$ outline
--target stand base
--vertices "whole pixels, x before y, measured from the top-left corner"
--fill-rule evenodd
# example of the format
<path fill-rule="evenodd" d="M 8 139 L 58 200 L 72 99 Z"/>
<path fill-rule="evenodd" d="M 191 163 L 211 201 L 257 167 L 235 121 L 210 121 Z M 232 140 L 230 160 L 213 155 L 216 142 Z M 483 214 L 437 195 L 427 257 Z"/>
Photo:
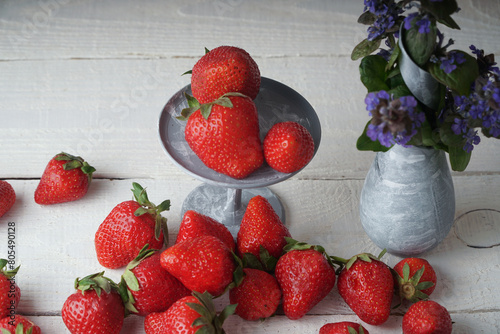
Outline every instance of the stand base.
<path fill-rule="evenodd" d="M 210 217 L 225 225 L 236 239 L 241 222 L 247 206 L 251 198 L 259 195 L 267 199 L 283 223 L 285 223 L 285 210 L 283 205 L 277 196 L 272 191 L 267 188 L 235 189 L 231 188 L 224 188 L 206 184 L 202 184 L 194 189 L 186 198 L 183 203 L 181 211 L 182 217 L 186 211 L 193 210 L 199 213 Z"/>

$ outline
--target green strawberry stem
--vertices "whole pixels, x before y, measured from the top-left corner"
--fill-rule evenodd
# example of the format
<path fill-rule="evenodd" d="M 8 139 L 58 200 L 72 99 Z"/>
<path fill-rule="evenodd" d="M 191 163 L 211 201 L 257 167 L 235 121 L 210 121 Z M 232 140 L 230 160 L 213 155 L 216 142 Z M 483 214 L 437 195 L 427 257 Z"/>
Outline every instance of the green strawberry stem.
<path fill-rule="evenodd" d="M 163 230 L 164 241 L 167 246 L 169 242 L 167 219 L 161 215 L 161 212 L 166 211 L 170 209 L 170 200 L 164 200 L 161 204 L 157 206 L 151 202 L 148 198 L 146 190 L 142 186 L 135 182 L 132 183 L 133 187 L 132 191 L 135 199 L 141 207 L 134 212 L 135 216 L 140 216 L 146 213 L 151 214 L 155 219 L 155 237 L 158 241 Z"/>
<path fill-rule="evenodd" d="M 326 258 L 332 267 L 341 266 L 336 271 L 340 270 L 344 262 L 343 261 L 339 261 L 336 259 L 342 259 L 332 256 L 328 255 L 326 251 L 323 246 L 319 245 L 311 245 L 307 243 L 298 241 L 294 239 L 289 237 L 285 237 L 287 243 L 283 249 L 286 253 L 293 250 L 304 250 L 313 249 L 323 254 Z"/>
<path fill-rule="evenodd" d="M 84 174 L 87 174 L 89 183 L 89 185 L 92 179 L 92 174 L 97 170 L 91 166 L 80 157 L 76 156 L 63 152 L 62 152 L 57 155 L 53 158 L 57 161 L 69 161 L 62 165 L 64 170 L 70 170 L 80 168 Z"/>
<path fill-rule="evenodd" d="M 21 266 L 16 267 L 16 268 L 11 270 L 7 270 L 8 259 L 0 259 L 0 274 L 2 274 L 9 279 L 15 276 L 17 273 L 20 267 Z"/>
<path fill-rule="evenodd" d="M 237 304 L 232 304 L 225 307 L 218 316 L 213 301 L 213 297 L 209 292 L 200 293 L 193 290 L 192 295 L 197 298 L 201 305 L 197 303 L 187 303 L 185 304 L 198 313 L 201 316 L 192 323 L 192 327 L 203 326 L 197 330 L 196 334 L 224 334 L 225 332 L 222 327 L 223 324 L 226 319 L 235 312 Z"/>
<path fill-rule="evenodd" d="M 105 271 L 89 275 L 81 279 L 77 277 L 74 284 L 75 290 L 80 290 L 83 294 L 87 291 L 93 290 L 96 291 L 97 295 L 100 296 L 103 289 L 108 295 L 113 290 L 118 291 L 118 285 L 108 278 L 104 276 L 104 272 Z"/>
<path fill-rule="evenodd" d="M 386 252 L 386 248 L 385 250 L 384 248 L 378 256 L 368 253 L 364 253 L 358 254 L 354 256 L 349 259 L 345 259 L 340 257 L 334 256 L 330 256 L 331 261 L 336 264 L 340 266 L 338 269 L 338 273 L 339 272 L 344 268 L 348 270 L 352 265 L 355 261 L 359 259 L 366 262 L 371 262 L 373 258 L 373 260 L 380 260 Z"/>
<path fill-rule="evenodd" d="M 430 297 L 420 290 L 425 290 L 435 285 L 434 283 L 429 281 L 423 282 L 419 282 L 425 270 L 425 264 L 420 269 L 416 271 L 412 277 L 410 277 L 410 266 L 406 262 L 403 267 L 403 277 L 393 270 L 392 271 L 398 282 L 399 289 L 398 293 L 401 298 L 404 298 L 414 303 L 420 300 L 426 300 Z"/>
<path fill-rule="evenodd" d="M 16 326 L 14 334 L 32 334 L 33 330 L 32 327 L 31 327 L 24 332 L 24 326 L 22 323 L 18 323 Z M 9 330 L 2 328 L 1 331 L 2 334 L 12 334 Z"/>
<path fill-rule="evenodd" d="M 149 249 L 149 244 L 146 244 L 139 252 L 137 257 L 128 264 L 124 272 L 121 277 L 121 280 L 118 287 L 118 291 L 124 303 L 126 311 L 126 317 L 131 313 L 138 313 L 138 311 L 134 305 L 135 304 L 135 300 L 130 290 L 135 291 L 139 291 L 140 287 L 137 278 L 131 270 L 136 267 L 145 259 L 155 254 L 157 250 L 153 249 Z"/>
<path fill-rule="evenodd" d="M 236 92 L 230 92 L 225 94 L 216 100 L 215 101 L 203 104 L 200 104 L 197 99 L 190 95 L 184 92 L 184 94 L 188 103 L 188 108 L 184 108 L 181 112 L 181 116 L 176 117 L 178 120 L 185 121 L 195 112 L 199 109 L 203 117 L 208 120 L 211 112 L 214 105 L 218 105 L 230 108 L 234 107 L 229 97 L 248 97 L 242 93 Z"/>

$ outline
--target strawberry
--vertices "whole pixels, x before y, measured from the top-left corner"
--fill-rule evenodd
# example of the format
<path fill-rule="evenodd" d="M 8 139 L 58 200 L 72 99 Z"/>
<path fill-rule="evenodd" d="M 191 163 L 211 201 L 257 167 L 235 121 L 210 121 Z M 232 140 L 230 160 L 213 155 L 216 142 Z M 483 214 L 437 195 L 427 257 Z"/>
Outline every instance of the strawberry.
<path fill-rule="evenodd" d="M 404 334 L 452 334 L 452 321 L 449 313 L 446 308 L 434 301 L 429 300 L 427 301 L 419 301 L 410 306 L 410 307 L 403 317 L 402 328 Z"/>
<path fill-rule="evenodd" d="M 229 291 L 229 299 L 231 304 L 237 304 L 235 313 L 245 320 L 255 320 L 268 318 L 276 312 L 277 308 L 281 301 L 282 294 L 276 278 L 270 274 L 261 270 L 249 268 L 243 268 L 244 276 L 240 284 Z"/>
<path fill-rule="evenodd" d="M 16 308 L 19 303 L 21 294 L 20 288 L 16 284 L 14 277 L 17 273 L 20 267 L 13 268 L 13 265 L 9 264 L 7 259 L 0 259 L 0 319 L 15 314 Z"/>
<path fill-rule="evenodd" d="M 191 86 L 193 96 L 201 103 L 206 103 L 214 101 L 223 95 L 230 92 L 238 92 L 248 96 L 254 100 L 259 91 L 261 78 L 259 69 L 256 63 L 246 51 L 240 48 L 232 46 L 221 46 L 209 51 L 207 49 L 205 55 L 199 59 L 192 69 Z"/>
<path fill-rule="evenodd" d="M 287 243 L 285 237 L 290 237 L 291 235 L 288 229 L 282 222 L 267 199 L 259 195 L 250 199 L 244 214 L 242 220 L 237 236 L 237 251 L 242 257 L 248 252 L 263 261 L 262 249 L 268 252 L 271 257 L 277 259 L 283 254 L 283 248 Z"/>
<path fill-rule="evenodd" d="M 366 253 L 357 255 L 350 259 L 342 270 L 339 275 L 337 284 L 340 295 L 349 306 L 358 316 L 363 321 L 372 325 L 380 325 L 387 321 L 390 315 L 394 284 L 391 271 L 387 265 L 379 260 L 385 251 L 378 257 Z"/>
<path fill-rule="evenodd" d="M 427 260 L 419 258 L 407 258 L 402 260 L 394 266 L 395 286 L 395 290 L 397 294 L 406 299 L 415 302 L 419 300 L 423 300 L 428 298 L 430 294 L 434 291 L 437 280 L 436 274 L 434 270 Z"/>
<path fill-rule="evenodd" d="M 235 260 L 231 251 L 221 240 L 213 236 L 206 235 L 185 240 L 168 248 L 161 253 L 161 266 L 185 285 L 189 290 L 194 291 L 203 292 L 208 291 L 211 295 L 216 296 L 221 295 L 233 280 L 233 273 L 236 268 Z"/>
<path fill-rule="evenodd" d="M 193 295 L 184 297 L 175 302 L 167 311 L 160 313 L 152 313 L 146 316 L 144 324 L 146 334 L 183 334 L 206 333 L 222 334 L 225 333 L 222 326 L 226 318 L 234 312 L 235 305 L 229 305 L 218 315 L 215 310 L 211 295 L 206 292 L 202 294 L 194 291 Z"/>
<path fill-rule="evenodd" d="M 187 210 L 184 215 L 179 228 L 179 232 L 177 236 L 176 243 L 180 242 L 187 239 L 204 235 L 212 235 L 223 241 L 231 251 L 235 251 L 235 240 L 226 226 L 212 218 L 192 210 Z"/>
<path fill-rule="evenodd" d="M 168 233 L 166 223 L 166 218 L 161 216 L 161 212 L 170 208 L 170 201 L 166 200 L 157 206 L 150 202 L 145 189 L 134 181 L 132 191 L 136 200 L 126 201 L 116 205 L 100 225 L 95 235 L 95 249 L 99 263 L 106 268 L 113 269 L 119 268 L 124 266 L 134 259 L 145 244 L 149 244 L 152 249 L 161 249 L 164 243 L 167 243 Z"/>
<path fill-rule="evenodd" d="M 185 139 L 189 146 L 198 157 L 208 168 L 237 179 L 243 179 L 260 167 L 264 160 L 259 132 L 259 123 L 257 110 L 253 101 L 246 96 L 236 93 L 228 93 L 212 103 L 200 105 L 193 97 L 186 95 L 189 104 L 189 108 L 184 109 L 178 119 L 187 120 L 185 130 Z"/>
<path fill-rule="evenodd" d="M 41 329 L 37 326 L 30 320 L 22 315 L 17 314 L 15 315 L 6 317 L 0 320 L 0 332 L 3 334 L 41 334 Z"/>
<path fill-rule="evenodd" d="M 136 258 L 127 265 L 126 269 L 122 275 L 122 279 L 120 284 L 122 298 L 125 294 L 125 307 L 129 312 L 143 316 L 155 312 L 162 312 L 168 309 L 174 302 L 183 297 L 190 295 L 190 291 L 185 287 L 174 277 L 163 268 L 160 263 L 160 253 L 156 250 L 148 249 L 148 245 L 145 245 Z"/>
<path fill-rule="evenodd" d="M 103 272 L 87 276 L 82 279 L 76 279 L 75 284 L 76 291 L 67 298 L 62 308 L 62 319 L 66 326 L 72 334 L 82 333 L 91 334 L 100 334 L 104 333 L 111 334 L 119 334 L 122 328 L 125 314 L 125 310 L 123 302 L 118 292 L 118 286 L 111 280 L 103 276 Z"/>
<path fill-rule="evenodd" d="M 6 212 L 10 210 L 14 203 L 16 199 L 16 195 L 14 190 L 12 186 L 7 182 L 2 180 L 0 180 L 0 217 L 2 217 Z"/>
<path fill-rule="evenodd" d="M 285 248 L 287 252 L 278 260 L 275 271 L 276 278 L 283 293 L 283 307 L 285 315 L 291 320 L 295 320 L 302 317 L 329 294 L 335 284 L 336 278 L 335 270 L 324 250 L 322 246 L 314 246 L 299 242 L 290 238 L 287 238 L 288 243 Z"/>
<path fill-rule="evenodd" d="M 346 321 L 341 322 L 330 323 L 323 325 L 320 329 L 319 334 L 369 334 L 368 330 L 365 329 L 362 325 L 352 322 Z"/>
<path fill-rule="evenodd" d="M 51 159 L 47 165 L 43 173 L 39 183 L 35 191 L 34 198 L 36 203 L 46 205 L 67 202 L 77 200 L 83 197 L 87 192 L 92 179 L 92 175 L 96 168 L 91 166 L 81 158 L 62 152 Z"/>
<path fill-rule="evenodd" d="M 264 140 L 264 154 L 265 160 L 271 168 L 283 173 L 293 173 L 305 167 L 311 160 L 314 154 L 314 141 L 312 136 L 306 128 L 297 122 L 288 121 L 275 124 L 268 132 Z"/>

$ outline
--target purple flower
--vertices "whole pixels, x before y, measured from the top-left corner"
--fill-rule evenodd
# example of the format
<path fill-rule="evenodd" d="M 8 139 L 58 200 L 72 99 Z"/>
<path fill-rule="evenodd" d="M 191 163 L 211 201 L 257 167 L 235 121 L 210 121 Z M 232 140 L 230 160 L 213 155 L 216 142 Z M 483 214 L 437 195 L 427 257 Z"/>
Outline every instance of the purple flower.
<path fill-rule="evenodd" d="M 410 13 L 404 20 L 404 28 L 407 30 L 411 29 L 412 25 L 412 20 L 419 14 L 417 13 Z"/>
<path fill-rule="evenodd" d="M 466 60 L 465 56 L 462 52 L 452 51 L 447 54 L 447 56 L 443 57 L 440 58 L 441 62 L 440 68 L 443 69 L 444 72 L 448 74 L 455 70 L 457 67 L 457 65 L 464 63 Z"/>
<path fill-rule="evenodd" d="M 399 16 L 402 10 L 398 8 L 393 0 L 388 0 L 382 1 L 378 0 L 365 0 L 365 11 L 369 11 L 376 16 L 375 22 L 367 29 L 368 33 L 368 40 L 372 41 L 378 38 L 383 37 L 386 32 L 394 27 Z"/>
<path fill-rule="evenodd" d="M 425 114 L 417 110 L 417 100 L 412 96 L 405 96 L 398 99 L 394 99 L 385 91 L 383 90 L 375 93 L 373 91 L 366 96 L 365 101 L 369 114 L 372 118 L 367 130 L 367 136 L 374 141 L 378 140 L 383 146 L 390 147 L 394 144 L 406 145 L 413 136 L 417 133 L 417 129 L 420 128 L 425 120 Z"/>

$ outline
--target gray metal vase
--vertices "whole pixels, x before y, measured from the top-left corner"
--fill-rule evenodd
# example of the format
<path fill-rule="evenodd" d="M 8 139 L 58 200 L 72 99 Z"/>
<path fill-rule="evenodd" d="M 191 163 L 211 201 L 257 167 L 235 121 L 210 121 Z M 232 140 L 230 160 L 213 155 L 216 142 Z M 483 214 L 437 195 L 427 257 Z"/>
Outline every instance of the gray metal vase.
<path fill-rule="evenodd" d="M 425 252 L 437 246 L 448 234 L 454 222 L 455 210 L 455 196 L 452 178 L 444 151 L 423 147 L 404 147 L 396 144 L 387 153 L 378 152 L 366 177 L 360 200 L 360 215 L 362 226 L 367 234 L 375 244 L 393 254 L 403 256 L 414 256 Z M 401 51 L 399 65 L 403 79 L 414 96 L 429 108 L 435 110 L 439 101 L 439 85 L 430 74 L 414 63 L 407 53 L 400 37 L 399 44 Z M 400 29 L 400 36 L 404 33 Z"/>
<path fill-rule="evenodd" d="M 360 216 L 363 228 L 367 234 L 376 245 L 392 254 L 403 256 L 414 256 L 425 252 L 435 247 L 447 236 L 454 222 L 455 210 L 455 201 L 454 188 L 450 171 L 444 151 L 429 148 L 417 147 L 404 147 L 397 145 L 387 152 L 377 154 L 368 173 L 362 190 L 360 202 Z"/>

